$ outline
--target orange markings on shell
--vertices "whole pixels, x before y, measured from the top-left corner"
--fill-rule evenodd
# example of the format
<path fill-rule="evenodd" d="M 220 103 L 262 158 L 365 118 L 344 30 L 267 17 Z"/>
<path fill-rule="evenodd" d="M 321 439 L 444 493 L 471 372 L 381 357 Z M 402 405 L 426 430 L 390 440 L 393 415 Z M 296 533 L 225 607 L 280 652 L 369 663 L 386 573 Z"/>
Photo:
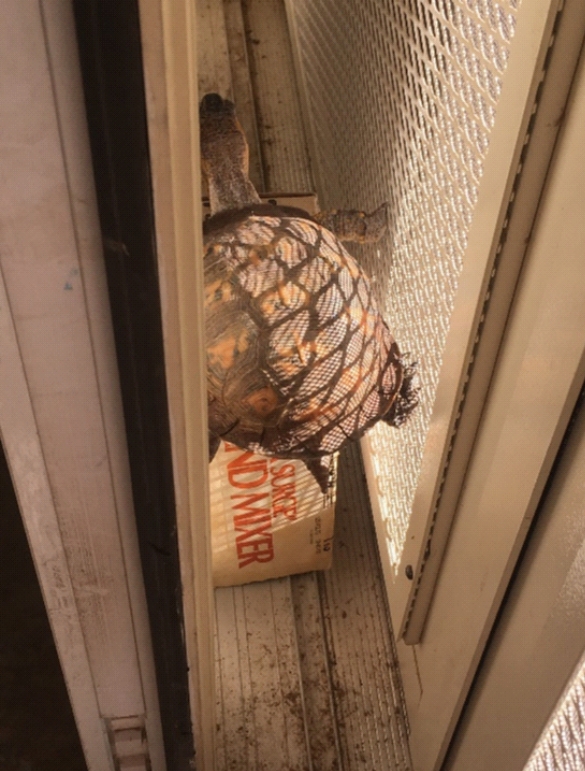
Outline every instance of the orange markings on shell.
<path fill-rule="evenodd" d="M 233 292 L 232 287 L 229 281 L 219 279 L 205 286 L 205 308 L 209 310 L 214 303 L 223 303 L 228 302 L 233 299 Z"/>
<path fill-rule="evenodd" d="M 249 348 L 249 332 L 245 329 L 238 330 L 231 330 L 226 332 L 213 343 L 207 345 L 207 358 L 209 366 L 216 370 L 217 366 L 226 371 L 232 368 L 238 356 Z"/>
<path fill-rule="evenodd" d="M 249 216 L 244 222 L 211 236 L 219 241 L 206 249 L 205 268 L 207 297 L 208 369 L 209 387 L 218 398 L 218 433 L 222 425 L 221 408 L 235 425 L 232 439 L 253 448 L 297 458 L 307 452 L 327 453 L 335 450 L 350 436 L 359 435 L 393 400 L 393 378 L 383 374 L 394 339 L 381 317 L 366 275 L 333 235 L 311 221 L 298 218 Z"/>
<path fill-rule="evenodd" d="M 273 388 L 269 387 L 265 387 L 254 392 L 246 397 L 243 402 L 251 407 L 256 414 L 261 417 L 268 417 L 279 405 L 279 398 Z"/>

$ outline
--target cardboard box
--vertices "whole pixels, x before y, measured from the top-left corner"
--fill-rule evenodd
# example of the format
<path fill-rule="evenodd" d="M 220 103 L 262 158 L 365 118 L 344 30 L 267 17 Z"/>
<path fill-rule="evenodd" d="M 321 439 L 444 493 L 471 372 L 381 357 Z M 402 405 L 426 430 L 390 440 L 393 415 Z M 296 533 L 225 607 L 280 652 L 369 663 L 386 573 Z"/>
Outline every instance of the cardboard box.
<path fill-rule="evenodd" d="M 328 495 L 324 495 L 302 461 L 283 460 L 254 454 L 223 441 L 210 467 L 213 567 L 214 585 L 219 586 L 236 585 L 310 571 L 328 569 L 331 565 L 335 499 L 335 458 L 333 473 L 334 482 Z"/>

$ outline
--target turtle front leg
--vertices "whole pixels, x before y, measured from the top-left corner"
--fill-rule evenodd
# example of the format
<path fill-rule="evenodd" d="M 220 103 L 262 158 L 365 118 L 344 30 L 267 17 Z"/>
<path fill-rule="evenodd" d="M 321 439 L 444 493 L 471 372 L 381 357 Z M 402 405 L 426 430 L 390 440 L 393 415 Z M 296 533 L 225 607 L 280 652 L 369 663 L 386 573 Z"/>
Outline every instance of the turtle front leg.
<path fill-rule="evenodd" d="M 361 243 L 373 243 L 379 241 L 387 231 L 388 225 L 388 204 L 384 203 L 380 207 L 370 214 L 357 210 L 348 210 L 338 209 L 319 212 L 313 216 L 318 223 L 335 234 L 340 241 L 349 241 Z"/>

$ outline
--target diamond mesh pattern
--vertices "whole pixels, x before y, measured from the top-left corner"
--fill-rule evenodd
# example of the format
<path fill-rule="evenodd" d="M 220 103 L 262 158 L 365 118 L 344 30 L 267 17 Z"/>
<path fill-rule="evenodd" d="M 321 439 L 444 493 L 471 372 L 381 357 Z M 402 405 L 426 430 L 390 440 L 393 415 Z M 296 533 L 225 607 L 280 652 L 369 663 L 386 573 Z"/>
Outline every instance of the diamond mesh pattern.
<path fill-rule="evenodd" d="M 287 457 L 316 457 L 336 451 L 346 440 L 358 438 L 366 428 L 388 410 L 401 381 L 402 367 L 397 347 L 379 312 L 369 284 L 355 261 L 329 233 L 314 223 L 296 218 L 247 215 L 246 220 L 209 233 L 205 260 L 206 314 L 211 430 L 246 448 Z"/>
<path fill-rule="evenodd" d="M 402 350 L 410 351 L 420 364 L 421 405 L 407 425 L 397 431 L 379 423 L 369 434 L 391 560 L 398 567 L 419 474 L 457 282 L 465 252 L 491 129 L 493 124 L 520 0 L 288 0 L 297 36 L 301 81 L 309 113 L 320 202 L 324 209 L 339 207 L 373 209 L 383 201 L 389 201 L 391 230 L 385 243 L 350 248 L 371 276 L 375 277 L 384 315 Z"/>
<path fill-rule="evenodd" d="M 582 662 L 564 697 L 536 746 L 532 755 L 523 771 L 581 771 L 585 766 L 585 662 Z"/>

